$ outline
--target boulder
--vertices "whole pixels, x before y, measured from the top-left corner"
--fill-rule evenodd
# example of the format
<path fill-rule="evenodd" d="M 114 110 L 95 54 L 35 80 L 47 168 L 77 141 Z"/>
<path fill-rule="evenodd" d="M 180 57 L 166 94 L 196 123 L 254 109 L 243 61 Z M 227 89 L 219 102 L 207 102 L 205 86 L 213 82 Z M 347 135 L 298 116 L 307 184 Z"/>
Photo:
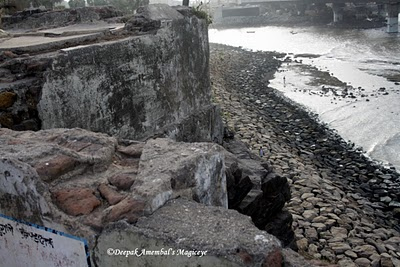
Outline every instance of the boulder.
<path fill-rule="evenodd" d="M 96 172 L 101 171 L 112 162 L 112 158 L 114 154 L 117 143 L 116 139 L 104 134 L 93 133 L 82 129 L 55 129 L 36 132 L 18 132 L 2 128 L 0 131 L 0 156 L 14 157 L 34 167 L 42 180 L 50 182 L 64 176 L 68 176 L 90 166 Z"/>
<path fill-rule="evenodd" d="M 146 211 L 151 213 L 165 204 L 169 200 L 181 196 L 186 197 L 207 205 L 220 206 L 227 208 L 228 206 L 226 187 L 226 180 L 223 153 L 223 148 L 218 145 L 210 143 L 187 143 L 175 142 L 169 139 L 163 139 L 161 138 L 148 141 L 144 147 L 140 160 L 139 171 L 132 191 L 138 196 L 142 197 L 147 202 Z"/>
<path fill-rule="evenodd" d="M 290 200 L 290 189 L 286 178 L 280 176 L 273 173 L 270 173 L 263 178 L 263 182 L 261 186 L 263 192 L 256 197 L 253 202 L 243 208 L 241 212 L 247 215 L 251 216 L 256 226 L 260 228 L 260 229 L 264 229 L 266 224 L 270 221 L 272 217 L 280 212 L 284 206 L 286 201 Z"/>
<path fill-rule="evenodd" d="M 236 211 L 218 207 L 213 207 L 182 199 L 176 199 L 168 202 L 161 208 L 154 212 L 151 216 L 140 218 L 136 225 L 130 225 L 124 222 L 120 222 L 109 225 L 98 238 L 95 250 L 95 265 L 100 267 L 105 266 L 221 266 L 282 266 L 283 261 L 280 243 L 276 238 L 269 234 L 256 228 L 252 223 L 249 217 L 240 214 Z"/>
<path fill-rule="evenodd" d="M 85 214 L 84 215 L 91 213 L 95 208 L 101 204 L 100 200 L 95 197 L 95 191 L 88 188 L 70 188 L 58 190 L 52 193 L 52 195 L 57 206 L 68 214 L 74 216 Z"/>
<path fill-rule="evenodd" d="M 47 188 L 45 184 L 40 181 L 36 172 L 33 167 L 12 157 L 5 157 L 3 154 L 0 158 L 0 213 L 18 219 L 38 224 L 43 224 L 43 214 L 48 213 L 50 209 L 43 195 Z"/>
<path fill-rule="evenodd" d="M 277 237 L 282 241 L 282 245 L 286 247 L 289 247 L 294 249 L 297 250 L 297 246 L 295 242 L 295 236 L 292 227 L 293 218 L 291 213 L 287 210 L 284 209 L 278 213 L 269 220 L 271 221 L 267 223 L 265 227 L 265 230 L 269 233 Z"/>
<path fill-rule="evenodd" d="M 99 240 L 95 258 L 99 266 L 133 264 L 160 264 L 164 266 L 192 265 L 243 266 L 257 266 L 264 262 L 268 266 L 280 266 L 282 259 L 279 241 L 264 230 L 278 235 L 285 245 L 290 243 L 292 217 L 281 209 L 288 196 L 285 180 L 275 175 L 265 175 L 263 184 L 256 189 L 250 177 L 244 174 L 250 169 L 242 160 L 230 155 L 220 145 L 211 143 L 185 143 L 163 138 L 152 139 L 144 143 L 123 140 L 119 142 L 113 137 L 80 129 L 56 129 L 33 132 L 18 132 L 1 128 L 0 133 L 0 185 L 0 213 L 87 239 L 91 252 L 96 244 L 96 236 L 103 232 Z M 105 254 L 104 246 L 117 249 L 129 249 L 133 246 L 140 248 L 155 248 L 156 245 L 187 253 L 183 256 L 157 258 L 149 257 L 110 257 Z M 249 212 L 250 217 L 228 209 L 227 172 L 229 177 L 229 189 L 233 184 L 234 192 L 230 200 L 242 211 Z M 206 250 L 211 253 L 205 257 L 188 258 L 200 250 Z M 229 155 L 232 163 L 226 172 L 224 155 Z M 125 246 L 117 246 L 115 242 L 120 242 Z"/>
<path fill-rule="evenodd" d="M 231 209 L 237 209 L 240 204 L 250 191 L 253 187 L 253 184 L 249 177 L 250 176 L 242 177 L 242 169 L 239 169 L 237 162 L 235 162 L 229 166 L 226 170 L 227 189 L 228 197 L 228 207 Z"/>

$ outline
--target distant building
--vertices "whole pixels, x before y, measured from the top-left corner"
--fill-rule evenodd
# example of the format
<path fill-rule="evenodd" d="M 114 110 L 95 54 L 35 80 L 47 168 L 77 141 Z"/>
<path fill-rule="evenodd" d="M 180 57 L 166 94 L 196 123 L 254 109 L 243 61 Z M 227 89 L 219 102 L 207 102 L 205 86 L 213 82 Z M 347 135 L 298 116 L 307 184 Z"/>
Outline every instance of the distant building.
<path fill-rule="evenodd" d="M 59 3 L 55 3 L 54 7 L 56 8 L 59 7 L 69 8 L 69 5 L 67 1 L 63 1 Z"/>
<path fill-rule="evenodd" d="M 149 3 L 150 4 L 166 4 L 170 6 L 175 6 L 182 5 L 182 1 L 180 0 L 150 0 Z"/>

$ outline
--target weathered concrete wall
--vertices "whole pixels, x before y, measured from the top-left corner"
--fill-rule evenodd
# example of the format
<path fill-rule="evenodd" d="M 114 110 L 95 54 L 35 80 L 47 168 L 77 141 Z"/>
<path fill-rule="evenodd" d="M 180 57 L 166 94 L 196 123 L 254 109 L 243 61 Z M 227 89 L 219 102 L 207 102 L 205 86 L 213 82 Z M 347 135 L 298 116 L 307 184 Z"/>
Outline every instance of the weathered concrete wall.
<path fill-rule="evenodd" d="M 143 140 L 155 136 L 165 136 L 182 141 L 211 141 L 222 142 L 222 125 L 219 108 L 211 103 L 211 91 L 210 87 L 208 34 L 206 22 L 198 18 L 187 9 L 176 10 L 164 5 L 144 7 L 137 16 L 130 20 L 123 31 L 101 32 L 72 37 L 68 35 L 44 41 L 44 37 L 35 42 L 50 42 L 29 46 L 29 39 L 26 46 L 0 48 L 2 52 L 0 71 L 0 126 L 18 130 L 33 130 L 63 127 L 69 128 L 78 127 L 127 139 Z M 91 44 L 77 45 L 77 40 L 83 36 L 93 36 L 85 41 Z M 51 34 L 63 31 L 52 30 Z M 39 55 L 27 55 L 33 52 Z M 60 49 L 50 53 L 49 50 Z M 76 29 L 82 30 L 81 26 Z"/>
<path fill-rule="evenodd" d="M 94 21 L 102 20 L 118 16 L 122 16 L 122 12 L 111 6 L 103 6 L 99 7 L 90 7 L 50 11 L 39 9 L 26 10 L 18 12 L 9 17 L 3 18 L 3 29 L 9 30 L 12 29 L 29 29 L 51 27 L 57 27 L 80 23 L 90 23 Z"/>
<path fill-rule="evenodd" d="M 123 138 L 142 139 L 167 130 L 171 133 L 178 130 L 167 128 L 171 125 L 179 123 L 200 112 L 204 112 L 207 120 L 217 115 L 210 101 L 210 86 L 208 60 L 209 50 L 206 24 L 196 17 L 185 17 L 178 12 L 164 6 L 150 8 L 164 26 L 154 34 L 127 38 L 123 40 L 67 49 L 53 61 L 51 67 L 46 73 L 39 108 L 39 113 L 44 129 L 63 127 L 79 127 L 111 134 Z M 203 140 L 212 139 L 210 132 Z M 207 131 L 212 125 L 206 127 Z"/>

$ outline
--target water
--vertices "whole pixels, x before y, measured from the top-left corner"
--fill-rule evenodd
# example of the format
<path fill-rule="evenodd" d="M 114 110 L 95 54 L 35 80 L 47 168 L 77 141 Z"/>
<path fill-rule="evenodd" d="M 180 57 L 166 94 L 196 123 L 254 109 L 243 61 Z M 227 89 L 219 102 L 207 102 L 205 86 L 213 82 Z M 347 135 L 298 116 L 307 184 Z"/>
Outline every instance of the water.
<path fill-rule="evenodd" d="M 394 166 L 400 171 L 400 85 L 395 84 L 395 78 L 400 79 L 400 35 L 385 33 L 384 29 L 350 30 L 316 27 L 295 28 L 270 26 L 270 27 L 221 30 L 211 29 L 209 33 L 210 42 L 232 45 L 254 50 L 286 52 L 291 58 L 303 63 L 284 63 L 271 82 L 270 86 L 281 91 L 288 97 L 301 104 L 319 115 L 320 119 L 336 130 L 345 140 L 349 140 L 362 147 L 368 155 L 377 160 Z M 327 75 L 321 75 L 320 71 L 325 71 Z M 299 57 L 293 57 L 297 54 L 303 54 Z M 304 54 L 311 54 L 316 56 L 309 56 Z M 346 97 L 340 96 L 347 93 Z M 335 76 L 338 80 L 331 78 Z"/>

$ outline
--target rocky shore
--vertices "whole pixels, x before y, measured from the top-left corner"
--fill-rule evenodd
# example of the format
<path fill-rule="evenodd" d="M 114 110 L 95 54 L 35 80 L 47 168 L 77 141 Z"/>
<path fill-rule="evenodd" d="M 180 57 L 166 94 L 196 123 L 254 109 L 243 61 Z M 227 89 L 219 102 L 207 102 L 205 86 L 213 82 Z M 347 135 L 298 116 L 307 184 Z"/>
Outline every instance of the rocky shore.
<path fill-rule="evenodd" d="M 62 253 L 38 249 L 37 240 L 26 240 L 26 244 L 12 234 L 0 239 L 0 247 L 6 249 L 0 255 L 0 260 L 6 266 L 27 265 L 42 266 L 46 265 L 83 266 L 82 262 L 91 262 L 93 266 L 295 266 L 310 267 L 303 257 L 288 248 L 296 248 L 292 226 L 293 216 L 284 206 L 291 198 L 288 180 L 272 170 L 266 162 L 262 163 L 240 140 L 229 139 L 221 147 L 224 129 L 219 108 L 211 100 L 207 23 L 187 8 L 174 9 L 166 5 L 150 5 L 141 10 L 125 24 L 104 24 L 99 13 L 92 9 L 68 10 L 17 19 L 19 34 L 14 31 L 0 44 L 0 73 L 0 145 L 0 215 L 8 224 L 18 220 L 43 227 L 85 239 L 85 247 L 70 244 L 82 254 L 71 252 L 62 240 L 53 247 L 62 248 Z M 70 12 L 80 18 L 79 23 L 95 20 L 94 24 L 69 24 Z M 31 25 L 42 29 L 31 36 Z M 27 264 L 20 260 L 20 255 L 27 255 Z M 140 250 L 151 254 L 136 254 Z M 19 248 L 12 249 L 11 243 Z"/>
<path fill-rule="evenodd" d="M 373 162 L 331 130 L 324 125 L 319 123 L 317 117 L 309 114 L 303 109 L 281 95 L 275 89 L 268 87 L 268 82 L 279 67 L 280 61 L 285 55 L 267 52 L 252 52 L 226 46 L 211 44 L 211 76 L 215 101 L 221 105 L 224 121 L 227 126 L 224 137 L 238 139 L 245 143 L 257 154 L 261 146 L 265 154 L 262 159 L 279 175 L 288 179 L 292 196 L 287 208 L 293 215 L 293 224 L 299 252 L 307 258 L 322 260 L 342 266 L 400 266 L 400 229 L 399 225 L 400 213 L 400 175 L 393 169 L 387 169 Z"/>

